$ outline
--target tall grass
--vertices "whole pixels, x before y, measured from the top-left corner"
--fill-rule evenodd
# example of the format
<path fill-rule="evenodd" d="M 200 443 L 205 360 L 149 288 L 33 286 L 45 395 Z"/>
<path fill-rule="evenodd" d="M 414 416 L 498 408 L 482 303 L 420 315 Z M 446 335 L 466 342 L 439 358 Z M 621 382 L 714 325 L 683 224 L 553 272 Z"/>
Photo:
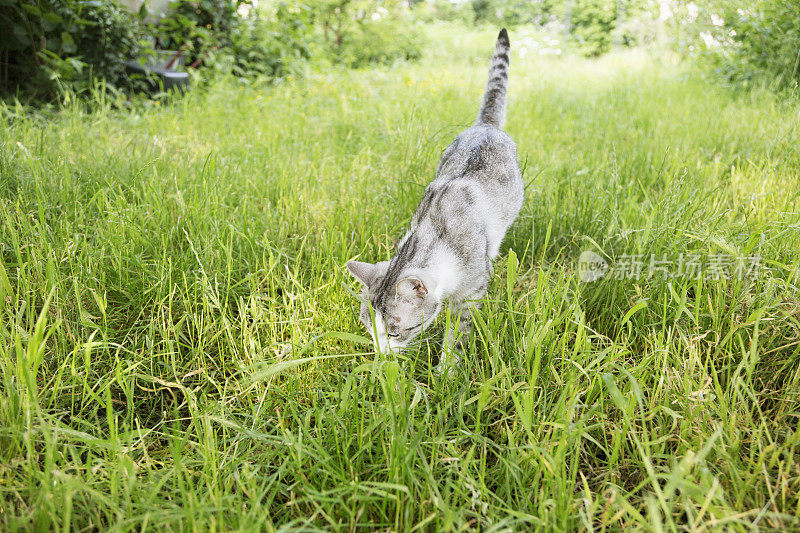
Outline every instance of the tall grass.
<path fill-rule="evenodd" d="M 485 32 L 486 54 L 436 52 L 427 63 L 385 69 L 318 74 L 270 88 L 223 82 L 180 99 L 117 110 L 100 95 L 91 110 L 76 103 L 49 117 L 6 104 L 0 124 L 0 376 L 0 528 L 5 529 L 210 530 L 296 528 L 303 529 L 484 530 L 731 529 L 800 527 L 800 324 L 798 318 L 800 107 L 761 93 L 738 95 L 710 85 L 679 64 L 638 53 L 612 55 L 602 60 L 550 59 L 514 51 L 508 131 L 516 139 L 527 184 L 525 209 L 509 235 L 462 367 L 449 380 L 433 374 L 446 315 L 417 351 L 393 357 L 375 355 L 359 326 L 344 264 L 348 259 L 386 260 L 431 176 L 441 151 L 475 117 L 493 36 Z M 675 258 L 684 253 L 761 256 L 761 269 L 754 280 L 674 277 L 580 281 L 576 257 L 591 249 L 612 263 L 630 254 Z"/>

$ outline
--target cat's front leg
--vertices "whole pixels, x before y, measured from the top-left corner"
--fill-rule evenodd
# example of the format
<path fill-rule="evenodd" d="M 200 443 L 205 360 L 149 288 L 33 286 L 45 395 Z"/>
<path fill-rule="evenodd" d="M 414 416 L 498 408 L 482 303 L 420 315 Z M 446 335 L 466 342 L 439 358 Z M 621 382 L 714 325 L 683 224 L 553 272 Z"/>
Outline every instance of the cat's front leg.
<path fill-rule="evenodd" d="M 439 363 L 435 369 L 436 373 L 441 374 L 445 374 L 460 365 L 461 359 L 469 345 L 469 336 L 472 329 L 472 313 L 478 310 L 480 303 L 477 298 L 461 302 L 451 306 L 451 323 L 446 332 L 441 358 Z"/>

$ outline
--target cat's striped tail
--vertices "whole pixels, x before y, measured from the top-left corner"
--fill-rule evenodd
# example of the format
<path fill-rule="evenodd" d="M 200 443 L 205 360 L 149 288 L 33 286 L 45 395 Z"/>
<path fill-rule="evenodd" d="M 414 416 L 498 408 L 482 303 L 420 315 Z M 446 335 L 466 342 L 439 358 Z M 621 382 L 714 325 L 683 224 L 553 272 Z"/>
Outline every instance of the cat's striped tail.
<path fill-rule="evenodd" d="M 510 44 L 507 31 L 504 27 L 499 33 L 489 71 L 489 77 L 482 105 L 477 118 L 476 124 L 483 124 L 492 125 L 498 128 L 502 128 L 505 122 L 506 100 L 508 81 L 509 56 Z"/>

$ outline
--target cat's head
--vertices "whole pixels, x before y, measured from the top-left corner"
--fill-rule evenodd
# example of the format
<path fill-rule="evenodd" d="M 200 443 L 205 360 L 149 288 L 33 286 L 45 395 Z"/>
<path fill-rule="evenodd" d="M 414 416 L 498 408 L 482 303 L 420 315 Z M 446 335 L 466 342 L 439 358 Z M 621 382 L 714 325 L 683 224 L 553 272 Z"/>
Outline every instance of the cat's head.
<path fill-rule="evenodd" d="M 350 272 L 363 286 L 359 319 L 371 334 L 376 349 L 382 353 L 389 351 L 398 351 L 408 345 L 421 331 L 432 323 L 440 309 L 440 303 L 434 295 L 433 286 L 426 286 L 425 282 L 417 275 L 389 275 L 389 261 L 374 264 L 355 261 L 349 261 L 347 265 Z"/>

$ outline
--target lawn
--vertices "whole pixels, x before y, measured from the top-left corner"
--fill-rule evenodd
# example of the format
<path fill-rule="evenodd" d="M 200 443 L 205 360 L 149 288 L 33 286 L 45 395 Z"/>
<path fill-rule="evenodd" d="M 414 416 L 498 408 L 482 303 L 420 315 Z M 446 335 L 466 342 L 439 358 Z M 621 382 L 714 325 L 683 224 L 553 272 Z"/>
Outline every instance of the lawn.
<path fill-rule="evenodd" d="M 543 530 L 800 528 L 800 110 L 800 103 L 764 92 L 734 93 L 668 55 L 639 51 L 617 52 L 598 60 L 539 54 L 512 35 L 510 106 L 506 131 L 516 140 L 527 186 L 524 209 L 506 239 L 464 363 L 448 378 L 435 374 L 446 315 L 419 349 L 396 356 L 376 355 L 357 318 L 356 282 L 346 274 L 346 260 L 386 260 L 407 224 L 444 147 L 475 119 L 495 30 L 465 35 L 447 31 L 420 63 L 368 70 L 316 72 L 272 86 L 221 80 L 185 96 L 116 109 L 113 96 L 98 92 L 93 105 L 70 102 L 57 114 L 3 105 L 0 141 L 0 530 L 242 530 L 279 528 L 353 530 Z M 604 278 L 585 284 L 577 257 L 590 249 L 613 267 Z M 688 257 L 702 263 L 702 272 L 684 269 Z M 640 261 L 641 273 L 621 268 Z"/>

